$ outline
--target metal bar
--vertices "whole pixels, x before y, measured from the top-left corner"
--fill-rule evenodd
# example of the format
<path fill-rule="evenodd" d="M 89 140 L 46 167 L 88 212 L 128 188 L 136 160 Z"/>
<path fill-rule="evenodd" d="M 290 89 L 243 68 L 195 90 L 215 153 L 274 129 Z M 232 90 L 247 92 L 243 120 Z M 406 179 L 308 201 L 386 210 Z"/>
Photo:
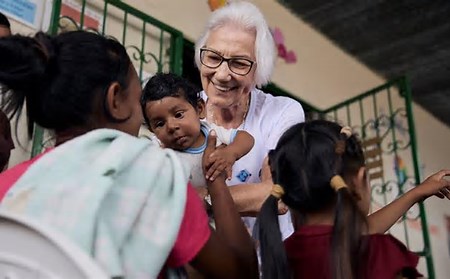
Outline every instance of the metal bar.
<path fill-rule="evenodd" d="M 143 24 L 141 36 L 142 36 L 141 41 L 141 53 L 139 71 L 139 76 L 140 80 L 142 80 L 143 68 L 144 61 L 145 57 L 145 47 L 146 29 L 146 23 L 147 22 L 143 21 Z"/>
<path fill-rule="evenodd" d="M 401 81 L 402 86 L 402 90 L 404 94 L 410 137 L 411 144 L 411 148 L 413 163 L 415 177 L 415 181 L 417 185 L 421 183 L 418 155 L 418 150 L 417 145 L 415 128 L 414 119 L 412 108 L 412 100 L 410 84 L 407 78 L 405 76 Z M 419 209 L 421 218 L 422 232 L 424 244 L 424 253 L 426 260 L 428 272 L 428 278 L 433 279 L 435 278 L 434 267 L 433 258 L 432 260 L 431 244 L 428 229 L 426 214 L 424 206 L 422 202 L 417 205 L 419 205 Z"/>
<path fill-rule="evenodd" d="M 390 88 L 387 88 L 388 99 L 389 115 L 389 125 L 391 130 L 393 149 L 393 151 L 395 158 L 396 161 L 398 156 L 397 149 L 397 142 L 396 129 L 395 116 L 392 101 L 392 97 Z M 402 226 L 403 226 L 404 233 L 406 245 L 408 247 L 410 247 L 409 236 L 406 221 L 405 223 L 405 218 L 406 212 L 403 216 Z M 401 181 L 397 180 L 399 195 L 397 196 L 400 196 L 404 194 L 404 190 L 403 188 L 405 181 Z"/>
<path fill-rule="evenodd" d="M 363 107 L 362 100 L 359 100 L 358 102 L 360 110 L 361 126 L 361 138 L 364 139 L 366 138 L 365 128 L 364 127 L 365 122 L 364 111 Z"/>
<path fill-rule="evenodd" d="M 350 104 L 347 104 L 346 107 L 347 124 L 348 126 L 352 126 L 351 118 L 350 109 Z"/>
<path fill-rule="evenodd" d="M 389 125 L 390 125 L 393 144 L 393 151 L 396 156 L 397 156 L 397 138 L 395 128 L 395 121 L 394 117 L 395 117 L 393 108 L 391 92 L 390 88 L 387 88 L 388 101 L 389 113 Z M 403 194 L 403 190 L 402 187 L 400 188 L 401 192 L 400 194 Z"/>
<path fill-rule="evenodd" d="M 105 2 L 107 2 L 111 5 L 112 5 L 120 9 L 128 11 L 128 13 L 133 15 L 142 20 L 148 23 L 159 27 L 159 28 L 164 30 L 170 33 L 176 34 L 182 36 L 182 32 L 146 14 L 130 6 L 119 0 L 105 0 Z"/>
<path fill-rule="evenodd" d="M 122 42 L 123 45 L 125 45 L 126 37 L 126 31 L 127 27 L 126 29 L 128 23 L 127 22 L 128 18 L 128 14 L 126 10 L 124 14 L 123 25 Z"/>
<path fill-rule="evenodd" d="M 163 63 L 162 58 L 163 60 L 163 46 L 164 40 L 163 42 L 164 36 L 164 30 L 161 29 L 159 43 L 160 41 L 159 56 L 159 61 L 158 68 L 158 72 L 160 72 L 164 69 L 162 69 Z"/>
<path fill-rule="evenodd" d="M 370 95 L 372 96 L 373 108 L 374 109 L 375 129 L 376 137 L 378 138 L 380 137 L 379 122 L 378 107 L 377 96 L 375 92 L 374 94 Z M 383 200 L 385 206 L 387 204 L 386 187 L 386 181 L 384 175 L 381 177 Z M 383 88 L 379 90 L 384 90 L 384 86 L 382 86 L 378 88 Z M 380 140 L 380 149 L 381 147 L 381 141 L 383 140 Z M 387 231 L 390 232 L 390 229 Z"/>
<path fill-rule="evenodd" d="M 31 158 L 32 158 L 40 154 L 42 150 L 43 146 L 43 141 L 44 129 L 38 125 L 36 123 L 34 126 L 33 140 L 31 154 Z"/>
<path fill-rule="evenodd" d="M 108 2 L 105 1 L 104 3 L 103 16 L 102 31 L 101 30 L 102 35 L 105 35 L 106 25 L 106 21 L 108 9 L 107 10 L 108 6 Z"/>
<path fill-rule="evenodd" d="M 372 95 L 372 100 L 374 112 L 374 119 L 377 120 L 378 120 L 378 109 L 376 95 L 374 95 L 376 94 Z M 379 137 L 379 131 L 377 128 L 376 131 L 377 137 Z"/>
<path fill-rule="evenodd" d="M 174 74 L 182 75 L 182 68 L 183 46 L 183 39 L 182 35 L 172 34 L 171 40 L 170 57 L 170 66 L 171 72 L 176 73 Z"/>
<path fill-rule="evenodd" d="M 56 35 L 58 31 L 59 25 L 59 21 L 61 10 L 61 4 L 62 0 L 54 0 L 53 9 L 51 17 L 51 24 L 48 33 L 51 35 Z"/>
<path fill-rule="evenodd" d="M 82 2 L 82 6 L 80 16 L 80 30 L 83 29 L 84 25 L 85 10 L 86 6 L 86 0 L 83 0 Z"/>

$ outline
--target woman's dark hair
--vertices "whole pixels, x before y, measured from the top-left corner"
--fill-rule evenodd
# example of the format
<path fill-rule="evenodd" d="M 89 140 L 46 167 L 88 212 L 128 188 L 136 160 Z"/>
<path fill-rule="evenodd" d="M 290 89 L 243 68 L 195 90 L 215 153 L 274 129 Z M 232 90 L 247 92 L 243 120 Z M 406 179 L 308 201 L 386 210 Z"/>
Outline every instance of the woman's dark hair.
<path fill-rule="evenodd" d="M 144 87 L 141 99 L 141 105 L 146 123 L 150 127 L 149 120 L 145 112 L 145 108 L 147 103 L 151 101 L 161 100 L 166 97 L 179 97 L 183 98 L 187 101 L 197 110 L 197 105 L 200 98 L 199 92 L 199 88 L 184 78 L 172 73 L 158 73 L 150 78 Z"/>
<path fill-rule="evenodd" d="M 361 236 L 367 228 L 366 218 L 357 205 L 354 195 L 347 187 L 341 188 L 336 192 L 330 185 L 331 178 L 336 175 L 341 175 L 344 179 L 357 174 L 360 167 L 364 166 L 364 157 L 360 143 L 354 135 L 348 138 L 340 132 L 342 127 L 335 123 L 322 120 L 308 122 L 294 125 L 283 134 L 274 150 L 269 153 L 269 162 L 274 183 L 282 186 L 285 193 L 281 199 L 290 209 L 300 213 L 308 213 L 320 211 L 334 205 L 335 215 L 330 256 L 330 273 L 337 279 L 351 279 L 360 278 L 361 260 L 365 255 L 361 240 Z M 259 217 L 259 236 L 261 248 L 263 278 L 290 278 L 287 259 L 278 225 L 278 214 L 277 200 L 274 196 L 270 195 L 263 205 Z"/>
<path fill-rule="evenodd" d="M 57 132 L 74 127 L 81 127 L 88 125 L 95 110 L 94 102 L 102 102 L 105 115 L 112 121 L 120 122 L 124 119 L 114 119 L 107 106 L 105 100 L 107 90 L 112 82 L 119 82 L 123 89 L 128 87 L 128 74 L 131 63 L 124 47 L 113 39 L 83 31 L 66 32 L 54 37 L 38 32 L 34 38 L 16 35 L 0 39 L 0 84 L 8 89 L 2 92 L 3 110 L 12 117 L 21 111 L 25 100 L 27 104 L 28 130 L 31 136 L 33 123 Z"/>
<path fill-rule="evenodd" d="M 10 28 L 10 23 L 8 19 L 4 14 L 0 12 L 0 26 L 4 26 L 5 27 Z"/>

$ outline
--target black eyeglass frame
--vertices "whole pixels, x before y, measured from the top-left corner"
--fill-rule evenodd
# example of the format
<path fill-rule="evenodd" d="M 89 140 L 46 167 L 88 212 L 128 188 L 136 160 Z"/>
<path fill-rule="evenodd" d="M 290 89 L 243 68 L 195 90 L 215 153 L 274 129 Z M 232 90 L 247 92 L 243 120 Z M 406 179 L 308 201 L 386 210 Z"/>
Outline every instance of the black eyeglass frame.
<path fill-rule="evenodd" d="M 256 62 L 244 57 L 234 57 L 226 58 L 216 51 L 206 48 L 201 48 L 200 51 L 200 62 L 205 66 L 211 69 L 215 69 L 221 66 L 224 61 L 227 62 L 228 69 L 235 74 L 242 76 L 246 76 L 251 70 Z M 237 73 L 231 69 L 229 62 L 230 61 L 235 60 L 237 60 L 235 59 L 244 60 L 250 63 L 248 71 L 244 74 L 241 73 Z M 215 54 L 221 58 L 220 62 L 217 66 L 213 67 L 206 65 L 203 61 L 203 55 L 202 55 L 204 51 L 209 51 Z"/>

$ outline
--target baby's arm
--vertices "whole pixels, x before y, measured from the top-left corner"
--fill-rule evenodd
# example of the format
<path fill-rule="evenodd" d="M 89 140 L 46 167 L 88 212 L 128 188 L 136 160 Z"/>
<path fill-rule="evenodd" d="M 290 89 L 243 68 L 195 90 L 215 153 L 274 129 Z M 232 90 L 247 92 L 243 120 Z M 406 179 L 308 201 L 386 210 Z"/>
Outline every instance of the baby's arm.
<path fill-rule="evenodd" d="M 238 130 L 235 138 L 233 142 L 232 142 L 227 146 L 223 148 L 228 152 L 232 153 L 235 157 L 235 161 L 239 159 L 248 153 L 253 148 L 254 142 L 254 138 L 248 132 L 240 130 Z"/>
<path fill-rule="evenodd" d="M 450 175 L 450 170 L 442 170 L 427 178 L 424 182 L 418 185 L 391 203 L 382 208 L 376 212 L 368 216 L 369 234 L 380 233 L 384 233 L 403 215 L 407 212 L 407 210 L 416 203 L 421 201 L 433 195 L 435 195 L 442 199 L 445 197 L 450 200 L 450 182 L 443 177 Z"/>
<path fill-rule="evenodd" d="M 232 167 L 235 162 L 242 157 L 248 153 L 252 148 L 254 144 L 254 139 L 248 132 L 244 131 L 238 130 L 234 139 L 230 144 L 217 149 L 209 156 L 208 161 L 212 164 L 207 171 L 205 175 L 206 179 L 213 181 L 221 172 L 225 171 L 227 172 L 227 176 L 230 180 L 232 173 Z"/>

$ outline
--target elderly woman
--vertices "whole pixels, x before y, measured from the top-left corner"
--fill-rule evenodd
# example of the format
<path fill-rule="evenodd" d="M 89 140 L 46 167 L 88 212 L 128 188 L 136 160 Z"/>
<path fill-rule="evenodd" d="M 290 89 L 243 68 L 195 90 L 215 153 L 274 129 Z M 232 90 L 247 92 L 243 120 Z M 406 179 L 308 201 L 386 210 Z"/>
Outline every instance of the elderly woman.
<path fill-rule="evenodd" d="M 230 191 L 239 211 L 243 216 L 254 216 L 259 210 L 263 202 L 273 188 L 271 178 L 263 168 L 263 162 L 269 151 L 274 148 L 283 132 L 293 125 L 304 121 L 304 113 L 301 105 L 293 99 L 282 97 L 275 97 L 256 88 L 268 83 L 273 69 L 276 56 L 276 50 L 272 35 L 262 13 L 253 4 L 246 2 L 234 2 L 214 12 L 207 23 L 205 32 L 196 43 L 196 63 L 200 71 L 204 99 L 206 103 L 208 121 L 227 128 L 235 128 L 247 131 L 256 139 L 253 149 L 233 166 L 233 177 L 228 183 Z M 293 231 L 289 215 L 285 214 L 279 217 L 281 231 L 284 238 L 290 235 Z M 251 217 L 245 217 L 244 221 L 249 229 L 253 229 L 255 218 Z M 204 200 L 209 200 L 207 191 Z"/>

